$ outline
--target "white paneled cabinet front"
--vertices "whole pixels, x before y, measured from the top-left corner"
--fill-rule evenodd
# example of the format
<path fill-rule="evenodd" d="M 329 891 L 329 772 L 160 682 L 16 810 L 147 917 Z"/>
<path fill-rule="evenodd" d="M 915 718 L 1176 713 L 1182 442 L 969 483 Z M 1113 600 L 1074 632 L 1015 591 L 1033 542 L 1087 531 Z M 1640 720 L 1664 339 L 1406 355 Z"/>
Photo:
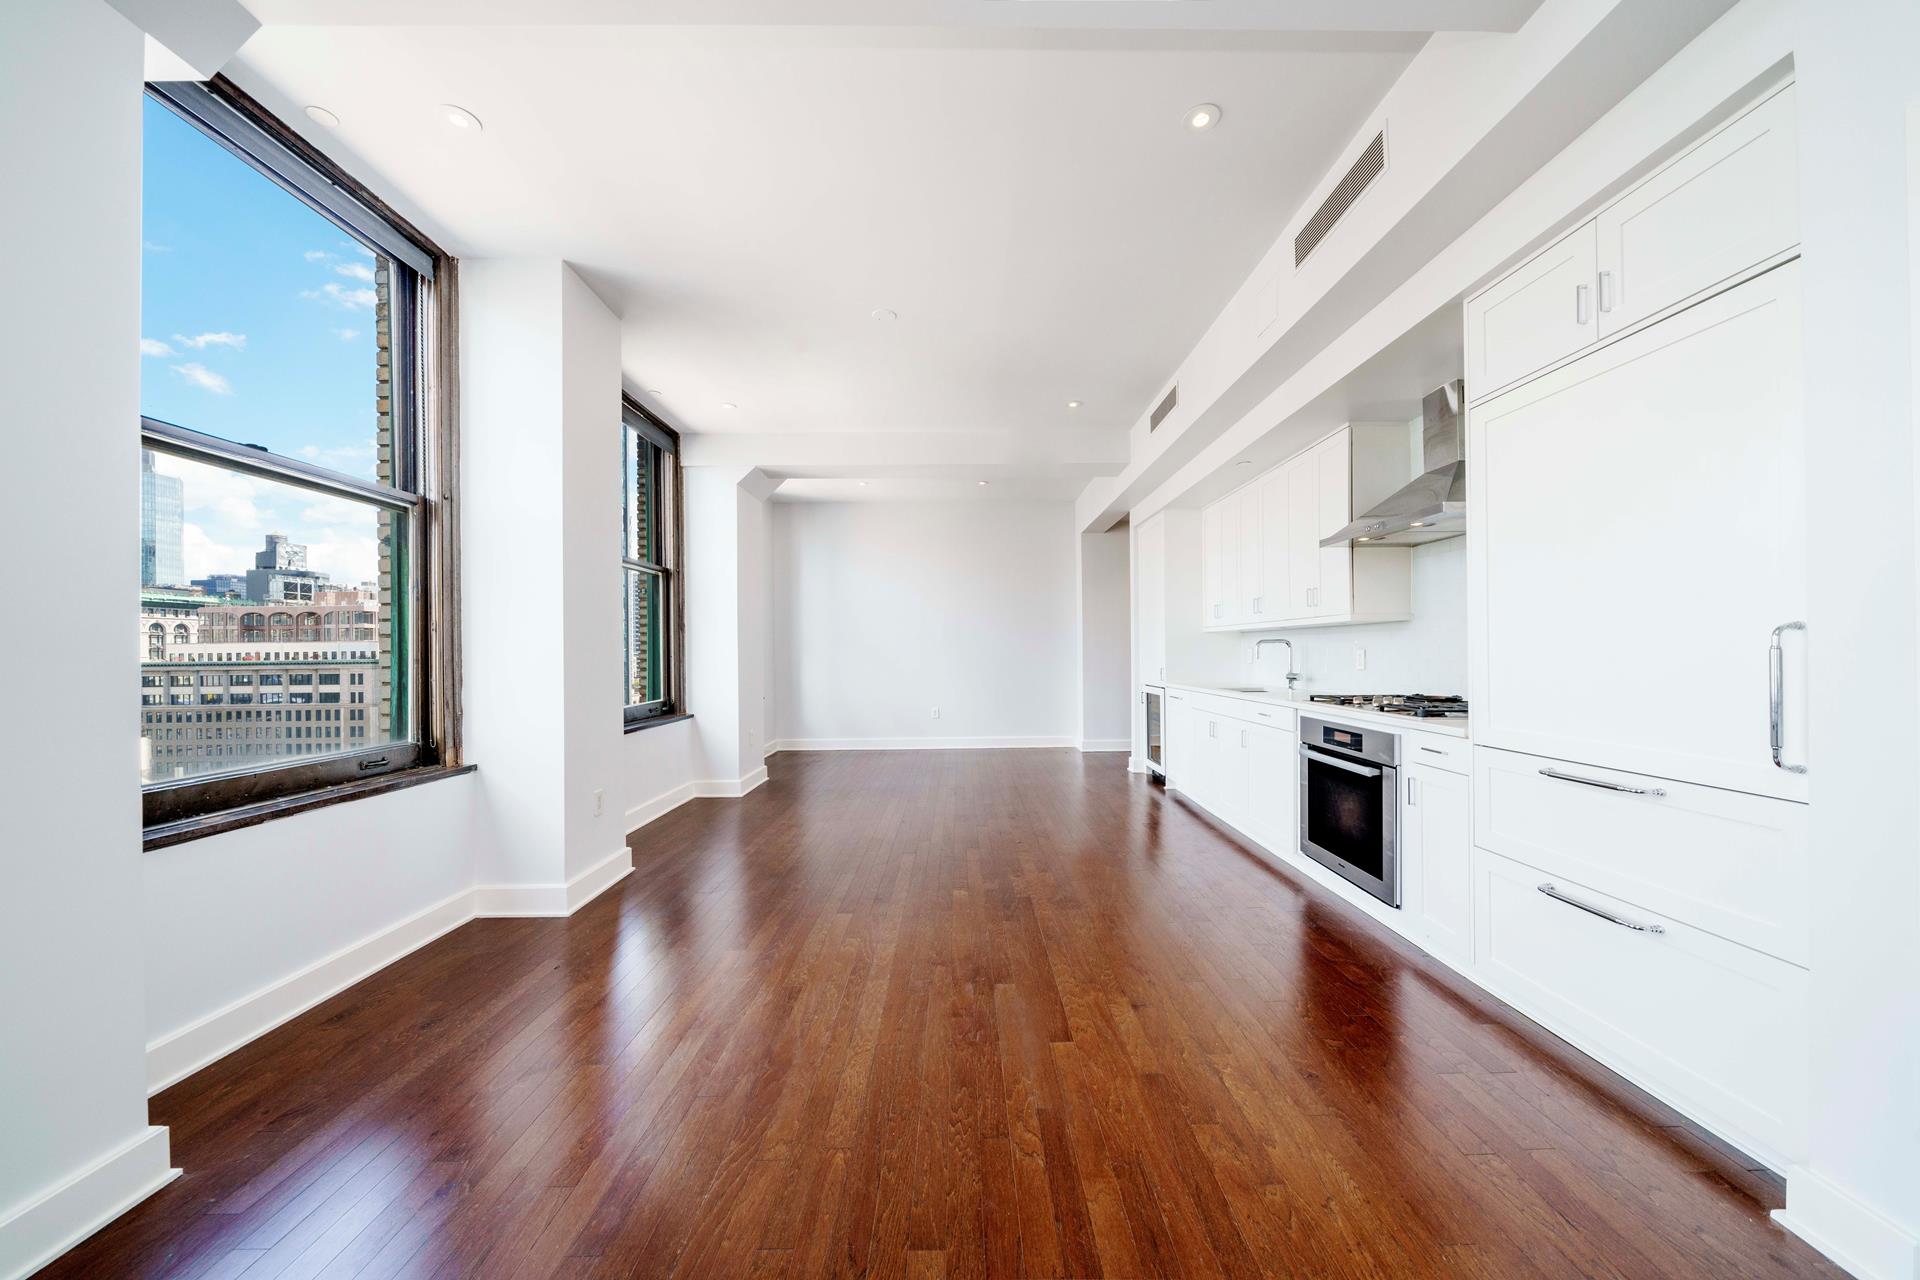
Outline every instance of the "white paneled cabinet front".
<path fill-rule="evenodd" d="M 1802 636 L 1783 633 L 1780 763 L 1772 754 L 1769 661 L 1774 628 L 1806 616 L 1798 262 L 1790 262 L 1470 410 L 1468 443 L 1477 476 L 1469 495 L 1470 664 L 1477 745 L 1793 800 L 1806 799 L 1806 777 L 1788 767 L 1804 761 Z"/>
<path fill-rule="evenodd" d="M 1482 982 L 1516 1007 L 1702 1120 L 1717 1132 L 1781 1169 L 1804 1149 L 1806 971 L 1567 878 L 1481 851 L 1476 868 L 1476 963 Z"/>
<path fill-rule="evenodd" d="M 1418 941 L 1432 953 L 1464 969 L 1472 960 L 1471 907 L 1471 787 L 1468 777 L 1440 768 L 1410 763 L 1402 767 L 1403 800 L 1401 818 L 1402 861 L 1415 880 L 1402 904 L 1416 912 Z"/>
<path fill-rule="evenodd" d="M 1407 479 L 1408 439 L 1404 423 L 1350 425 L 1204 509 L 1202 515 L 1203 627 L 1213 630 L 1242 630 L 1400 620 L 1410 617 L 1410 548 L 1320 547 L 1320 541 L 1350 523 L 1354 513 L 1385 497 Z"/>
<path fill-rule="evenodd" d="M 1790 84 L 1673 160 L 1597 215 L 1596 299 L 1601 337 L 1619 331 L 1736 278 L 1798 242 L 1794 89 Z"/>
<path fill-rule="evenodd" d="M 1588 221 L 1468 301 L 1466 308 L 1466 382 L 1472 400 L 1496 391 L 1593 343 L 1599 335 L 1596 298 L 1597 246 L 1595 225 Z"/>

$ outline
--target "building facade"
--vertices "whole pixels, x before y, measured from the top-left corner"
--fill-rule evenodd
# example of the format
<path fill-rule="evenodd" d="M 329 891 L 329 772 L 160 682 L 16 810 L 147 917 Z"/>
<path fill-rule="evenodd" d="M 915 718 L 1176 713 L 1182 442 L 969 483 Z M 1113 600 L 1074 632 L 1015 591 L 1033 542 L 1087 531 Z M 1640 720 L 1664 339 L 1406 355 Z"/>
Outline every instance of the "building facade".
<path fill-rule="evenodd" d="M 156 469 L 156 460 L 153 451 L 143 449 L 141 478 L 141 583 L 143 587 L 180 587 L 186 584 L 182 547 L 183 513 L 183 484 L 178 477 L 161 474 Z"/>

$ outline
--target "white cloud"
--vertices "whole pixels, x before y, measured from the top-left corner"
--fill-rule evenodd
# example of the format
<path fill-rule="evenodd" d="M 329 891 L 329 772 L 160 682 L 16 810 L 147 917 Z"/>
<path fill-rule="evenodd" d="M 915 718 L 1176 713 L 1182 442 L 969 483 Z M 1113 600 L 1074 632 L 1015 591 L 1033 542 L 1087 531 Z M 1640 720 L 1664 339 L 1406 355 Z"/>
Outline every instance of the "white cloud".
<path fill-rule="evenodd" d="M 299 457 L 335 470 L 358 474 L 372 472 L 376 454 L 376 444 L 370 440 L 366 444 L 333 446 L 324 448 L 311 444 L 302 446 L 295 451 Z"/>
<path fill-rule="evenodd" d="M 166 342 L 142 337 L 140 341 L 140 354 L 144 357 L 161 357 L 175 355 L 174 349 Z"/>
<path fill-rule="evenodd" d="M 168 253 L 172 251 L 172 247 L 170 246 L 150 241 L 143 240 L 143 250 L 154 253 Z"/>
<path fill-rule="evenodd" d="M 226 378 L 193 361 L 172 367 L 175 371 L 191 383 L 215 394 L 224 395 L 232 394 L 232 386 Z"/>
<path fill-rule="evenodd" d="M 377 292 L 371 288 L 348 288 L 337 282 L 328 282 L 319 289 L 302 291 L 301 295 L 304 299 L 327 302 L 346 310 L 371 309 L 377 302 Z"/>
<path fill-rule="evenodd" d="M 342 342 L 351 341 L 360 336 L 360 331 L 353 328 L 340 328 L 332 331 Z"/>
<path fill-rule="evenodd" d="M 375 280 L 375 273 L 371 268 L 363 263 L 347 263 L 334 266 L 334 270 L 337 274 L 347 278 L 372 284 Z"/>
<path fill-rule="evenodd" d="M 246 345 L 246 335 L 222 331 L 224 332 L 207 332 L 191 337 L 176 333 L 173 340 L 184 347 L 202 350 L 212 346 L 226 347 L 236 350 L 244 350 Z"/>
<path fill-rule="evenodd" d="M 309 250 L 304 253 L 304 259 L 309 262 L 318 262 L 325 261 L 335 256 L 328 251 L 318 250 Z"/>
<path fill-rule="evenodd" d="M 182 525 L 182 555 L 188 579 L 203 578 L 219 573 L 239 573 L 252 566 L 252 551 L 224 544 L 218 541 L 196 522 L 184 521 Z"/>

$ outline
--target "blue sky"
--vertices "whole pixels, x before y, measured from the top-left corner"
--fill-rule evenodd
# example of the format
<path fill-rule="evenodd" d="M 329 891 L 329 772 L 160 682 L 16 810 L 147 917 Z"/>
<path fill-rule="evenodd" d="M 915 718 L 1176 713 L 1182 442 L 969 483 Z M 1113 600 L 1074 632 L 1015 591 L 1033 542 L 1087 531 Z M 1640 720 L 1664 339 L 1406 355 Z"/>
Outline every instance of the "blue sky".
<path fill-rule="evenodd" d="M 373 333 L 373 256 L 365 247 L 154 100 L 146 100 L 143 192 L 142 413 L 152 417 L 368 478 L 374 478 L 376 348 Z M 162 458 L 160 468 L 181 476 L 185 485 L 185 550 L 189 578 L 247 568 L 266 531 L 276 530 L 308 543 L 314 566 L 352 583 L 372 573 L 371 523 L 362 507 Z"/>

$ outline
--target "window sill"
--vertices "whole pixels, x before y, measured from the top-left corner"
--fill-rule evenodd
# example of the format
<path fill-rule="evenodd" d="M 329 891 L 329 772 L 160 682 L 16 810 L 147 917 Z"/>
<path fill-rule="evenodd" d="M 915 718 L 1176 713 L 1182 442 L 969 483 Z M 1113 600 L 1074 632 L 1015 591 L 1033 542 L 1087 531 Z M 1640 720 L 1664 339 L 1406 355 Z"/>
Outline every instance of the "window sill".
<path fill-rule="evenodd" d="M 143 850 L 151 851 L 226 832 L 258 825 L 272 820 L 367 797 L 405 789 L 475 771 L 475 764 L 456 766 L 426 766 L 384 776 L 327 787 L 318 790 L 148 827 L 143 831 Z"/>
<path fill-rule="evenodd" d="M 643 730 L 690 720 L 693 718 L 692 713 L 678 713 L 659 716 L 643 720 L 626 723 L 623 731 L 628 734 Z"/>

